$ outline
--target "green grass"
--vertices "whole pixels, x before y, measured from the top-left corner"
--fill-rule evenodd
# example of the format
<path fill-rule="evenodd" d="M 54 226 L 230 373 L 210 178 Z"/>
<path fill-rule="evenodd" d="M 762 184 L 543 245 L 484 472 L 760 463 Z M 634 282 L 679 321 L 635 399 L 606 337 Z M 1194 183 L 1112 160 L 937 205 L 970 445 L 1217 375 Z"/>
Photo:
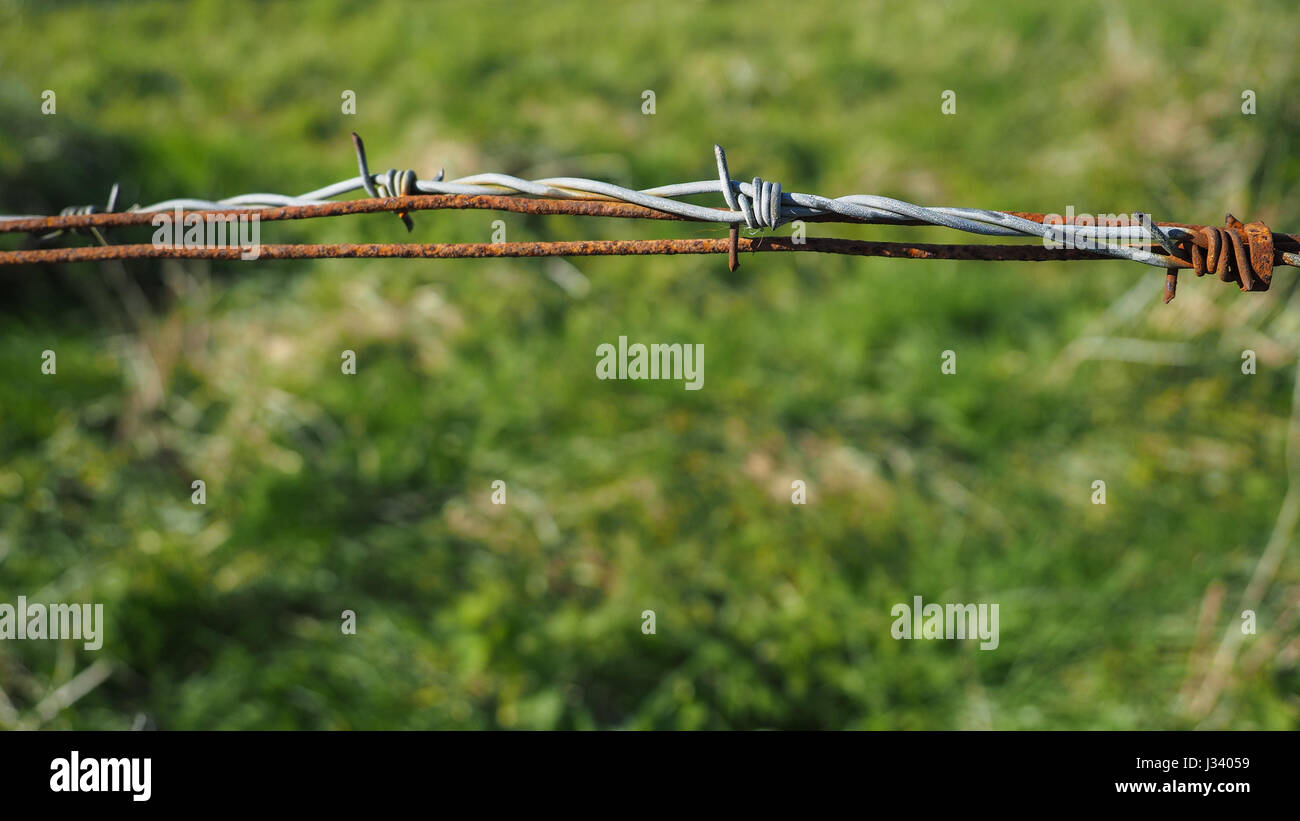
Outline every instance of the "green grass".
<path fill-rule="evenodd" d="M 1159 305 L 1162 273 L 1129 263 L 955 263 L 768 254 L 748 256 L 733 276 L 719 258 L 212 263 L 149 263 L 0 271 L 0 598 L 105 602 L 108 636 L 97 654 L 70 643 L 0 643 L 3 724 L 30 727 L 37 703 L 98 658 L 114 663 L 113 676 L 42 726 L 124 729 L 142 715 L 162 728 L 1300 728 L 1299 566 L 1290 550 L 1258 608 L 1259 634 L 1245 638 L 1209 702 L 1194 699 L 1272 530 L 1287 484 L 1284 450 L 1300 330 L 1288 268 L 1264 296 L 1186 277 L 1175 303 Z M 0 3 L 0 213 L 40 213 L 101 200 L 118 180 L 126 203 L 261 190 L 298 193 L 356 173 L 347 133 L 361 132 L 375 169 L 597 176 L 637 188 L 713 176 L 712 143 L 726 146 L 733 172 L 827 195 L 875 193 L 940 204 L 1055 212 L 1152 212 L 1160 219 L 1218 223 L 1225 209 L 1283 230 L 1300 228 L 1297 13 L 1284 2 L 1250 3 L 1225 18 L 1218 4 L 925 4 L 433 4 L 417 13 L 392 3 Z M 416 213 L 414 241 L 486 241 L 501 218 L 511 240 L 719 235 L 715 227 L 475 213 Z M 596 346 L 618 339 L 704 343 L 705 387 L 595 380 Z M 912 599 L 1000 603 L 1001 646 L 892 640 L 890 608 Z M 399 221 L 383 215 L 263 226 L 262 241 L 405 241 Z M 809 225 L 818 236 L 950 239 L 944 232 Z M 1135 338 L 1163 343 L 1171 362 L 1123 362 Z M 808 482 L 809 505 L 790 504 L 791 480 Z M 1258 374 L 1241 374 L 1242 349 L 1258 351 Z M 958 374 L 940 374 L 940 352 L 957 351 Z M 190 504 L 192 479 L 207 481 L 207 505 Z M 58 115 L 39 114 L 45 88 L 57 91 Z M 357 612 L 358 635 L 341 635 L 340 612 Z M 57 350 L 58 375 L 40 374 L 44 349 Z M 357 115 L 339 114 L 343 89 L 357 92 Z M 494 479 L 508 482 L 508 505 L 490 504 Z M 1257 92 L 1258 114 L 1241 115 L 1241 90 Z M 357 352 L 358 374 L 340 374 L 342 350 Z M 943 90 L 957 91 L 957 115 L 939 113 Z M 1107 481 L 1107 505 L 1090 504 L 1095 479 Z M 656 91 L 657 114 L 641 114 L 642 90 Z M 641 634 L 644 609 L 656 610 L 657 634 Z M 576 266 L 589 288 L 560 287 Z"/>

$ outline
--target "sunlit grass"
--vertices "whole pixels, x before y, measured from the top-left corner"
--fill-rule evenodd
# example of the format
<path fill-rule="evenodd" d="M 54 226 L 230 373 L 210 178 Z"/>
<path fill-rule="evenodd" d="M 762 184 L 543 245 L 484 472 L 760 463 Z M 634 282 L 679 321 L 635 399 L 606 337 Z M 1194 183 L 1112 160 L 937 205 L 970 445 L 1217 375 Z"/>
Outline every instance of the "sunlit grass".
<path fill-rule="evenodd" d="M 5 272 L 0 370 L 0 602 L 25 594 L 105 602 L 114 675 L 48 726 L 129 728 L 141 713 L 165 728 L 582 727 L 1147 728 L 1297 726 L 1296 561 L 1284 561 L 1215 705 L 1196 712 L 1179 693 L 1199 685 L 1271 530 L 1287 485 L 1283 451 L 1300 330 L 1286 270 L 1266 296 L 1187 277 L 1173 305 L 1159 305 L 1161 273 L 1122 262 L 987 264 L 752 255 L 734 276 L 712 258 L 572 260 L 586 289 L 563 288 L 548 261 L 175 264 Z M 787 188 L 825 194 L 878 193 L 940 204 L 1051 211 L 1152 211 L 1161 219 L 1216 222 L 1225 210 L 1297 229 L 1295 13 L 1281 3 L 1225 18 L 1208 2 L 1089 8 L 1015 3 L 996 21 L 982 3 L 880 4 L 849 14 L 836 4 L 594 6 L 445 3 L 418 15 L 397 4 L 224 4 L 0 5 L 0 213 L 101 201 L 118 179 L 129 202 L 261 190 L 295 193 L 355 174 L 347 133 L 363 134 L 375 168 L 591 175 L 638 187 L 713 176 L 711 144 L 726 145 L 735 175 L 780 179 Z M 484 241 L 499 217 L 512 239 L 710 235 L 711 229 L 474 213 L 415 215 L 414 241 Z M 1000 602 L 1001 647 L 892 640 L 890 606 L 911 599 Z M 595 380 L 595 347 L 618 338 L 705 344 L 706 387 Z M 20 715 L 97 657 L 78 649 L 0 644 L 0 685 Z M 264 239 L 407 240 L 399 221 L 385 215 L 264 227 Z M 879 236 L 875 229 L 811 225 L 810 235 Z M 1133 362 L 1134 340 L 1161 342 L 1155 361 Z M 1236 43 L 1230 77 L 1209 36 Z M 38 114 L 44 88 L 58 90 L 57 117 Z M 1241 89 L 1258 92 L 1259 114 L 1240 114 Z M 40 375 L 43 349 L 58 350 L 58 375 Z M 792 480 L 808 482 L 809 505 L 790 505 Z M 357 91 L 357 116 L 339 115 L 342 90 Z M 193 478 L 207 481 L 207 505 L 189 504 Z M 340 635 L 340 612 L 357 612 L 358 635 Z M 1242 349 L 1258 351 L 1258 374 L 1241 374 Z M 943 90 L 957 90 L 958 114 L 939 114 Z M 957 351 L 957 375 L 939 373 L 941 351 Z M 490 504 L 493 480 L 507 481 L 509 504 Z M 340 373 L 341 351 L 357 352 L 357 375 Z M 641 115 L 642 90 L 656 91 L 657 114 Z M 641 634 L 643 610 L 657 611 L 657 634 Z M 1096 479 L 1107 482 L 1106 506 L 1090 503 Z"/>

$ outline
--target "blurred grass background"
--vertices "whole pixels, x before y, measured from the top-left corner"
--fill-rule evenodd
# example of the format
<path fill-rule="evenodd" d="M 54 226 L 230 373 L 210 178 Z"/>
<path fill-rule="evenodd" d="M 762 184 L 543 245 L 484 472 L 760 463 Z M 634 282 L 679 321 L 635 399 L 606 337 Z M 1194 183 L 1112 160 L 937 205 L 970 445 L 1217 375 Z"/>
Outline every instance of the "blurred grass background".
<path fill-rule="evenodd" d="M 71 642 L 0 643 L 0 726 L 75 728 L 1297 728 L 1300 724 L 1300 571 L 1289 549 L 1258 604 L 1259 628 L 1213 666 L 1288 490 L 1284 457 L 1300 332 L 1294 270 L 1281 269 L 1267 295 L 1186 277 L 1174 304 L 1160 306 L 1162 272 L 1129 263 L 914 262 L 776 254 L 747 256 L 734 276 L 718 258 L 109 264 L 0 271 L 0 601 L 103 601 L 109 625 L 99 654 Z M 637 188 L 713 176 L 712 143 L 727 147 L 733 172 L 820 194 L 879 193 L 926 203 L 1054 212 L 1152 212 L 1160 219 L 1221 224 L 1224 212 L 1300 230 L 1298 12 L 1286 2 L 1210 3 L 800 3 L 34 3 L 0 0 L 0 213 L 43 213 L 104 199 L 117 180 L 125 203 L 259 191 L 299 193 L 356 173 L 347 133 L 361 132 L 375 169 L 594 176 Z M 486 241 L 500 218 L 511 240 L 720 235 L 716 227 L 472 213 L 416 213 L 414 241 Z M 595 347 L 617 339 L 703 342 L 706 386 L 594 380 Z M 917 594 L 929 601 L 1000 603 L 1001 646 L 892 640 L 890 607 Z M 262 227 L 262 241 L 407 241 L 396 218 L 383 214 Z M 953 240 L 949 233 L 811 224 L 810 235 Z M 791 480 L 808 481 L 809 505 L 790 505 Z M 207 506 L 190 504 L 192 478 L 207 481 Z M 341 636 L 340 612 L 357 611 L 358 635 Z M 508 506 L 489 503 L 494 479 L 508 482 Z M 958 374 L 940 375 L 942 350 L 957 351 Z M 57 115 L 40 115 L 42 90 L 57 91 Z M 39 373 L 45 348 L 58 352 L 57 376 Z M 357 351 L 357 375 L 339 373 L 342 350 Z M 356 91 L 357 115 L 339 113 L 343 90 Z M 1257 375 L 1240 372 L 1245 348 L 1259 354 Z M 957 92 L 957 115 L 939 113 L 945 89 Z M 641 634 L 644 609 L 657 611 L 657 635 Z M 1258 114 L 1241 114 L 1242 90 L 1256 92 Z M 1095 479 L 1107 482 L 1107 505 L 1090 504 Z M 644 89 L 656 92 L 656 114 L 641 114 Z"/>

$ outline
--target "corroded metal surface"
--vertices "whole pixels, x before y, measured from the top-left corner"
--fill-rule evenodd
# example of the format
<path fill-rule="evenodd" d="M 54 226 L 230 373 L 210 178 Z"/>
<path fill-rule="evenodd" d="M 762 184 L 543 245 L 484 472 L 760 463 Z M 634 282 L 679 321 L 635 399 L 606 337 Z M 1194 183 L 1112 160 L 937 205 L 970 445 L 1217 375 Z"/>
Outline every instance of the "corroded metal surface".
<path fill-rule="evenodd" d="M 1275 248 L 1273 232 L 1261 221 L 1245 224 L 1228 213 L 1224 228 L 1201 226 L 1196 228 L 1190 242 L 1180 243 L 1177 251 L 1187 259 L 1198 277 L 1212 272 L 1222 281 L 1238 284 L 1244 291 L 1267 291 L 1271 283 L 1274 264 L 1291 264 L 1289 258 L 1293 255 Z M 1295 239 L 1283 234 L 1284 239 Z"/>
<path fill-rule="evenodd" d="M 556 242 L 516 242 L 464 244 L 305 244 L 260 246 L 257 259 L 378 258 L 462 258 L 710 254 L 731 253 L 729 239 L 660 239 Z M 841 239 L 809 238 L 798 244 L 788 237 L 738 238 L 737 252 L 813 252 L 894 258 L 1005 261 L 1027 261 L 1113 259 L 1094 252 L 1071 249 L 1051 249 L 1038 245 L 957 245 L 874 242 Z M 0 252 L 0 265 L 91 261 L 145 258 L 197 258 L 239 260 L 243 249 L 237 246 L 226 248 L 192 247 L 160 247 L 140 244 L 9 251 Z"/>

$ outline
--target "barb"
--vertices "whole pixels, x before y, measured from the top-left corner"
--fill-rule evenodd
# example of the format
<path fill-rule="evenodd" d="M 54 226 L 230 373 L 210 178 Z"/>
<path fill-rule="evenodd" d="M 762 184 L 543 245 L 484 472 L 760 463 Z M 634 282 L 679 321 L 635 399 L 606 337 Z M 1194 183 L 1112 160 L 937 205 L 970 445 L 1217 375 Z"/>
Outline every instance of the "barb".
<path fill-rule="evenodd" d="M 416 172 L 409 169 L 400 173 L 390 168 L 383 178 L 382 184 L 388 196 L 408 196 L 415 191 Z M 360 180 L 368 195 L 373 198 L 379 198 L 380 194 L 369 171 L 362 139 L 355 131 L 351 133 L 360 172 Z M 406 227 L 408 232 L 413 231 L 414 225 L 406 210 L 398 210 L 396 214 Z M 441 179 L 441 171 L 436 179 Z"/>

